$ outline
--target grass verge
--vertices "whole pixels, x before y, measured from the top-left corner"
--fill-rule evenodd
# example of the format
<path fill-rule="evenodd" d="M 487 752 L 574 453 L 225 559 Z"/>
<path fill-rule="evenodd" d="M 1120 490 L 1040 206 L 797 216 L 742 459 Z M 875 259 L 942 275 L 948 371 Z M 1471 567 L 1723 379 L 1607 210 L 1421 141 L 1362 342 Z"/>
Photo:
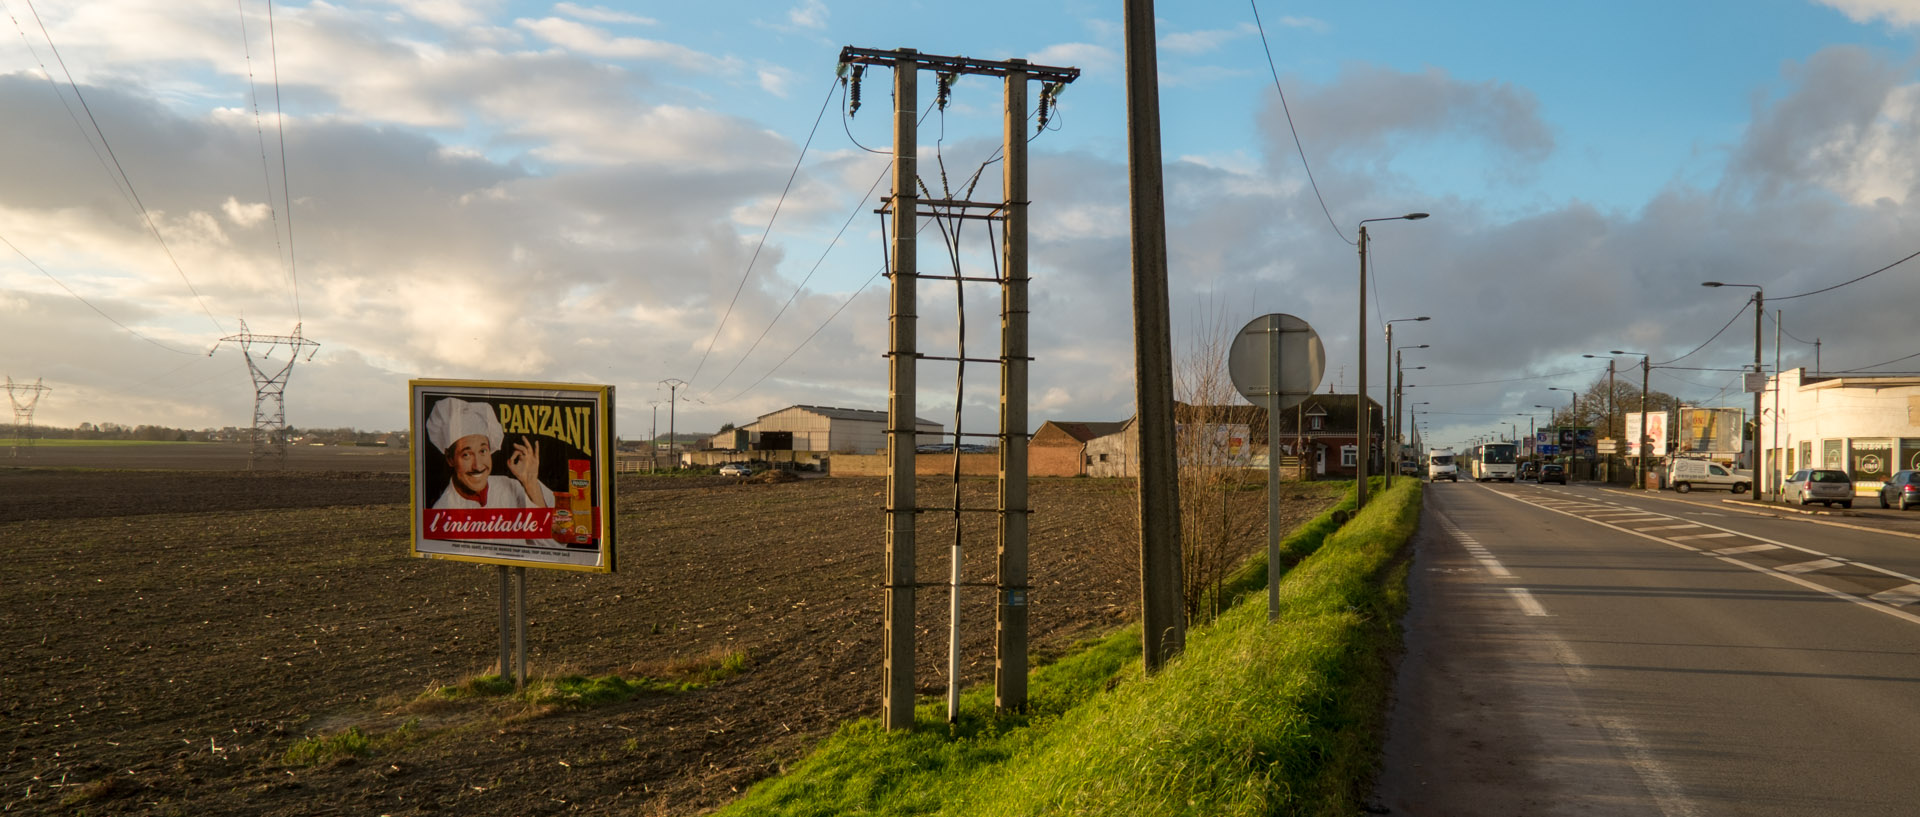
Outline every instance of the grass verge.
<path fill-rule="evenodd" d="M 1376 495 L 1366 510 L 1342 528 L 1332 521 L 1336 511 L 1352 509 L 1351 498 L 1287 536 L 1282 558 L 1298 561 L 1281 582 L 1279 621 L 1269 624 L 1264 596 L 1264 553 L 1236 572 L 1226 591 L 1241 601 L 1212 625 L 1189 632 L 1187 651 L 1151 679 L 1141 675 L 1137 628 L 1116 633 L 1033 672 L 1028 714 L 990 715 L 990 689 L 973 690 L 964 701 L 960 724 L 944 725 L 942 703 L 923 704 L 916 731 L 888 734 L 870 719 L 846 725 L 785 774 L 757 785 L 722 815 L 1187 815 L 1342 814 L 1355 812 L 1378 755 L 1378 726 L 1391 680 L 1388 656 L 1398 645 L 1397 621 L 1405 603 L 1403 546 L 1414 530 L 1421 498 L 1419 481 L 1406 480 Z"/>

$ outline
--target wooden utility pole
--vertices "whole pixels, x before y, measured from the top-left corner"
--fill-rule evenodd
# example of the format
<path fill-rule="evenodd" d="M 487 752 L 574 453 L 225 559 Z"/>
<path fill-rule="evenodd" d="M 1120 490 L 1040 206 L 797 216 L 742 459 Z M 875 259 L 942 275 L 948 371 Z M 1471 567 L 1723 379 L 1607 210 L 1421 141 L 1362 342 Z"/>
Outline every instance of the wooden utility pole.
<path fill-rule="evenodd" d="M 1028 662 L 1028 412 L 1028 296 L 1027 241 L 1028 215 L 1026 114 L 1028 71 L 1010 70 L 1004 78 L 1003 160 L 1004 218 L 1003 223 L 1002 345 L 999 479 L 996 629 L 995 706 L 1002 710 L 1022 710 L 1026 706 Z"/>
<path fill-rule="evenodd" d="M 1130 215 L 1140 473 L 1138 483 L 1144 665 L 1148 672 L 1156 671 L 1184 648 L 1183 584 L 1178 496 L 1169 299 L 1153 0 L 1125 0 L 1125 23 Z"/>
<path fill-rule="evenodd" d="M 916 505 L 915 462 L 916 445 L 917 223 L 917 67 L 911 50 L 903 50 L 894 67 L 894 166 L 892 195 L 893 261 L 890 270 L 888 456 L 886 523 L 883 724 L 889 730 L 911 728 L 914 716 L 915 521 Z"/>

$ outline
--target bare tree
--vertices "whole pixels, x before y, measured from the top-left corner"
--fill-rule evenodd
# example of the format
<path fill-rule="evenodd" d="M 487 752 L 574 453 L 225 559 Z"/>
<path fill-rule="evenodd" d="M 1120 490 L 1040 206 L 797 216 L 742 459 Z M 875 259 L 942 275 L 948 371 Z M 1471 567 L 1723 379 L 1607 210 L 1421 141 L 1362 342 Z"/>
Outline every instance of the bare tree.
<path fill-rule="evenodd" d="M 1226 326 L 1224 311 L 1218 309 L 1203 317 L 1175 365 L 1176 398 L 1185 404 L 1175 413 L 1179 423 L 1176 433 L 1181 510 L 1184 581 L 1183 593 L 1188 623 L 1204 622 L 1219 614 L 1223 608 L 1222 585 L 1229 572 L 1254 549 L 1264 531 L 1265 515 L 1253 513 L 1247 498 L 1265 485 L 1265 476 L 1249 466 L 1254 427 L 1265 430 L 1265 413 L 1239 400 L 1228 373 L 1227 360 L 1234 327 Z"/>

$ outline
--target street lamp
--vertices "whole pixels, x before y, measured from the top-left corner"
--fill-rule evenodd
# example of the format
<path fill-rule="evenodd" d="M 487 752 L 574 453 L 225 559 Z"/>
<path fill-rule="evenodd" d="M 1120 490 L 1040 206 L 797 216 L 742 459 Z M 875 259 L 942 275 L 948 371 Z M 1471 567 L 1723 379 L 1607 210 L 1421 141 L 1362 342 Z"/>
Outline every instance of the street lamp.
<path fill-rule="evenodd" d="M 1389 393 L 1384 401 L 1385 421 L 1382 428 L 1388 433 L 1384 441 L 1386 448 L 1386 466 L 1385 485 L 1390 488 L 1398 463 L 1398 446 L 1395 438 L 1398 427 L 1397 393 L 1394 389 L 1394 373 L 1390 371 L 1388 381 Z M 1417 322 L 1430 320 L 1429 315 L 1412 318 L 1390 319 L 1384 322 L 1386 348 L 1391 352 L 1395 351 L 1393 344 L 1393 324 L 1400 322 Z M 1396 370 L 1398 359 L 1396 354 Z"/>
<path fill-rule="evenodd" d="M 1639 454 L 1634 488 L 1645 490 L 1646 463 L 1652 452 L 1649 449 L 1649 418 L 1647 412 L 1648 378 L 1650 371 L 1650 355 L 1618 350 L 1611 350 L 1610 355 L 1642 356 L 1643 379 L 1641 401 L 1641 431 L 1637 449 Z"/>
<path fill-rule="evenodd" d="M 1367 475 L 1370 452 L 1370 426 L 1366 392 L 1367 309 L 1366 304 L 1367 258 L 1368 235 L 1366 224 L 1379 221 L 1398 220 L 1420 220 L 1428 217 L 1428 213 L 1411 213 L 1401 216 L 1360 220 L 1358 227 L 1359 277 L 1358 326 L 1356 337 L 1358 348 L 1357 374 L 1358 388 L 1355 413 L 1357 422 L 1358 454 L 1356 474 L 1356 513 L 1365 507 L 1368 492 Z"/>
<path fill-rule="evenodd" d="M 1755 311 L 1754 350 L 1754 370 L 1756 375 L 1765 375 L 1762 366 L 1762 320 L 1764 309 L 1764 291 L 1760 285 L 1709 281 L 1701 284 L 1711 288 L 1728 287 L 1755 288 L 1755 292 L 1752 299 Z M 1751 481 L 1752 501 L 1761 502 L 1761 433 L 1762 389 L 1749 389 L 1754 395 L 1753 415 L 1754 419 L 1753 438 L 1754 458 L 1751 463 L 1754 477 Z"/>
<path fill-rule="evenodd" d="M 1401 458 L 1399 438 L 1399 430 L 1402 424 L 1402 408 L 1404 384 L 1404 371 L 1401 358 L 1402 352 L 1407 349 L 1423 349 L 1430 348 L 1430 344 L 1424 344 L 1394 347 L 1391 342 L 1391 324 L 1395 321 L 1389 321 L 1387 326 L 1388 338 L 1388 348 L 1394 353 L 1396 386 L 1392 399 L 1392 409 L 1389 435 L 1390 439 L 1391 459 L 1397 464 Z M 1391 487 L 1392 471 L 1397 470 L 1397 466 L 1390 469 L 1387 485 Z M 1410 320 L 1423 321 L 1430 318 L 1422 317 Z M 1426 367 L 1414 367 L 1417 371 Z"/>
<path fill-rule="evenodd" d="M 1607 417 L 1607 438 L 1615 438 L 1615 431 L 1612 426 L 1614 411 L 1615 363 L 1612 356 L 1606 357 L 1608 364 Z M 1606 478 L 1609 483 L 1613 480 L 1613 455 L 1609 453 Z M 1583 358 L 1598 359 L 1602 356 L 1590 354 L 1583 354 Z"/>

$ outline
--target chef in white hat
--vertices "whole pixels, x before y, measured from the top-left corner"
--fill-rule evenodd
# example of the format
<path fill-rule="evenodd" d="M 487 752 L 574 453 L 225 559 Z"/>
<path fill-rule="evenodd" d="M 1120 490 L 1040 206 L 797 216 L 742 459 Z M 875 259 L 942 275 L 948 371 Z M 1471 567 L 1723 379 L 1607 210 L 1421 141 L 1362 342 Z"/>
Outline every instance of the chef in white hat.
<path fill-rule="evenodd" d="M 432 507 L 459 509 L 553 507 L 553 492 L 539 482 L 539 444 L 524 438 L 515 442 L 506 464 L 512 477 L 492 475 L 494 453 L 502 444 L 504 435 L 501 424 L 488 404 L 449 397 L 439 401 L 430 412 L 427 423 L 427 435 L 431 443 L 444 453 L 452 474 L 449 485 Z"/>

